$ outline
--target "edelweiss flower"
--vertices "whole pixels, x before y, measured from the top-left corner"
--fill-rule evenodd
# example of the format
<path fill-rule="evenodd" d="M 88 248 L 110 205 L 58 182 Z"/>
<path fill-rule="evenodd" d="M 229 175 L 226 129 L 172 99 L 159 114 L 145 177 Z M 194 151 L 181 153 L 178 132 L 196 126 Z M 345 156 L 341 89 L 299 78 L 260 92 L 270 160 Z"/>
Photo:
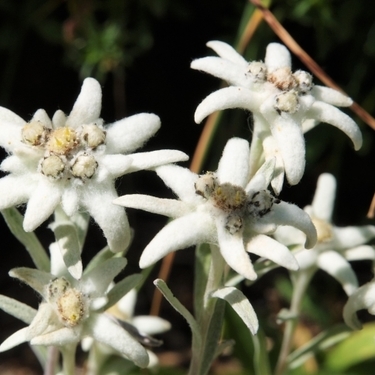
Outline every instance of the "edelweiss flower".
<path fill-rule="evenodd" d="M 258 61 L 248 62 L 229 45 L 219 41 L 212 41 L 206 44 L 215 51 L 220 57 L 207 57 L 195 60 L 191 64 L 192 68 L 206 72 L 226 81 L 231 86 L 216 91 L 203 100 L 196 110 L 195 115 L 195 120 L 198 124 L 208 115 L 214 111 L 232 108 L 243 108 L 252 112 L 254 120 L 252 155 L 253 164 L 257 162 L 263 151 L 266 160 L 276 156 L 276 174 L 272 184 L 274 191 L 278 194 L 281 190 L 285 172 L 288 182 L 292 185 L 298 184 L 303 175 L 305 164 L 305 144 L 303 132 L 308 130 L 320 122 L 326 122 L 340 129 L 351 138 L 357 151 L 362 145 L 362 137 L 359 129 L 352 119 L 334 106 L 349 106 L 353 103 L 350 98 L 332 89 L 313 85 L 311 75 L 305 71 L 299 70 L 293 73 L 291 69 L 291 58 L 289 52 L 283 45 L 272 43 L 268 45 L 266 53 L 265 62 Z M 252 165 L 250 173 L 254 174 L 260 165 Z"/>
<path fill-rule="evenodd" d="M 160 346 L 162 342 L 149 336 L 166 332 L 171 328 L 171 324 L 167 321 L 157 316 L 145 316 L 147 315 L 134 316 L 134 309 L 136 304 L 137 294 L 136 290 L 133 289 L 123 297 L 106 312 L 110 315 L 114 317 L 120 325 L 126 329 L 137 340 L 147 346 Z M 96 356 L 95 365 L 98 369 L 98 360 L 100 355 L 100 362 L 104 363 L 109 356 L 118 353 L 108 346 L 98 345 L 96 349 Z M 157 356 L 151 351 L 147 350 L 149 358 L 149 368 L 157 366 L 158 362 Z M 97 343 L 91 338 L 85 338 L 82 344 L 84 350 L 92 350 L 92 346 Z M 88 365 L 90 366 L 90 360 Z"/>
<path fill-rule="evenodd" d="M 275 238 L 282 243 L 288 246 L 293 245 L 297 245 L 300 251 L 296 251 L 295 256 L 300 266 L 300 272 L 309 272 L 312 276 L 318 268 L 322 269 L 339 281 L 342 285 L 346 293 L 350 295 L 357 289 L 358 283 L 357 278 L 348 261 L 367 259 L 375 260 L 375 251 L 373 247 L 364 244 L 375 237 L 375 226 L 369 225 L 356 227 L 352 226 L 340 228 L 332 225 L 332 217 L 336 188 L 336 181 L 333 175 L 325 173 L 319 177 L 317 187 L 312 204 L 304 209 L 310 216 L 317 230 L 318 238 L 317 244 L 313 249 L 307 250 L 303 249 L 303 245 L 304 239 L 302 234 L 291 227 L 280 227 L 275 233 Z"/>
<path fill-rule="evenodd" d="M 17 331 L 3 342 L 0 347 L 0 351 L 4 351 L 29 340 L 31 345 L 56 345 L 62 347 L 77 344 L 85 337 L 90 337 L 101 343 L 109 346 L 131 360 L 140 367 L 147 367 L 149 360 L 147 352 L 137 340 L 112 319 L 102 312 L 107 308 L 108 297 L 108 288 L 113 279 L 126 265 L 126 260 L 122 258 L 113 258 L 107 260 L 84 274 L 80 281 L 73 279 L 70 275 L 60 276 L 38 270 L 26 268 L 18 268 L 10 271 L 10 276 L 20 279 L 29 285 L 42 296 L 43 300 L 29 326 Z M 55 248 L 55 253 L 58 257 L 59 250 Z"/>
<path fill-rule="evenodd" d="M 356 314 L 357 310 L 367 309 L 370 314 L 375 315 L 375 280 L 373 280 L 359 288 L 349 297 L 343 311 L 343 317 L 346 324 L 353 329 L 361 329 L 362 326 Z"/>
<path fill-rule="evenodd" d="M 32 231 L 48 218 L 60 203 L 68 216 L 72 216 L 81 208 L 86 209 L 102 229 L 112 251 L 123 251 L 129 243 L 129 225 L 124 210 L 110 203 L 117 195 L 113 182 L 119 176 L 138 170 L 187 159 L 186 155 L 179 151 L 167 150 L 127 155 L 140 146 L 160 128 L 160 120 L 156 115 L 143 113 L 120 120 L 104 128 L 103 120 L 99 118 L 101 109 L 101 86 L 95 79 L 87 78 L 84 82 L 80 93 L 68 118 L 60 109 L 55 113 L 51 121 L 45 111 L 40 108 L 28 123 L 12 112 L 0 106 L 0 145 L 11 155 L 5 159 L 1 165 L 2 170 L 11 173 L 0 180 L 0 210 L 28 202 L 24 220 L 24 230 Z"/>
<path fill-rule="evenodd" d="M 309 216 L 296 206 L 274 198 L 267 189 L 273 170 L 272 163 L 265 164 L 249 182 L 249 145 L 247 141 L 234 137 L 226 145 L 216 173 L 209 172 L 204 175 L 198 176 L 187 169 L 172 165 L 155 168 L 156 172 L 171 189 L 179 196 L 180 200 L 162 199 L 144 195 L 126 195 L 116 199 L 115 203 L 128 207 L 137 208 L 171 217 L 175 219 L 165 226 L 144 250 L 140 260 L 140 268 L 146 268 L 174 250 L 202 243 L 218 244 L 222 255 L 231 268 L 248 279 L 255 279 L 256 275 L 247 252 L 266 257 L 290 269 L 297 269 L 296 261 L 286 247 L 265 235 L 274 231 L 278 225 L 292 225 L 306 233 L 307 237 L 306 246 L 311 248 L 316 242 L 316 231 L 310 220 Z"/>

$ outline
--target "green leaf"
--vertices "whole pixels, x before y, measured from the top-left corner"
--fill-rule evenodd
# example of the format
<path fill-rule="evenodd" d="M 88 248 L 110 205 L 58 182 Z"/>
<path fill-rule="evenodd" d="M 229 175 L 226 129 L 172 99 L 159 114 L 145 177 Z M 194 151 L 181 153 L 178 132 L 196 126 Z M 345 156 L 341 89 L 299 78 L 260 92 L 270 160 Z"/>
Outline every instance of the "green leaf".
<path fill-rule="evenodd" d="M 336 371 L 341 370 L 341 371 L 367 360 L 375 358 L 375 323 L 371 323 L 363 326 L 361 331 L 354 332 L 344 341 L 329 352 L 327 356 L 325 364 L 329 368 Z"/>
<path fill-rule="evenodd" d="M 212 297 L 219 298 L 224 300 L 228 302 L 249 329 L 252 334 L 255 335 L 259 327 L 259 323 L 255 312 L 252 306 L 249 301 L 244 295 L 241 291 L 234 287 L 226 287 L 219 289 L 212 294 Z"/>
<path fill-rule="evenodd" d="M 99 310 L 104 311 L 115 304 L 132 289 L 136 287 L 143 279 L 143 275 L 139 274 L 134 274 L 125 278 L 116 284 L 107 294 L 108 301 L 104 307 Z"/>
<path fill-rule="evenodd" d="M 154 285 L 160 290 L 163 295 L 175 310 L 179 312 L 187 321 L 191 329 L 193 335 L 197 341 L 201 342 L 201 336 L 198 325 L 192 314 L 183 306 L 173 294 L 164 281 L 160 279 L 154 280 Z"/>
<path fill-rule="evenodd" d="M 5 221 L 13 235 L 24 245 L 26 249 L 29 253 L 36 267 L 41 270 L 49 272 L 50 268 L 50 261 L 47 254 L 34 232 L 25 232 L 23 228 L 23 217 L 16 208 L 12 207 L 11 208 L 5 209 L 1 211 Z"/>
<path fill-rule="evenodd" d="M 327 349 L 349 337 L 351 333 L 349 328 L 343 324 L 341 325 L 335 326 L 321 333 L 315 337 L 303 346 L 291 353 L 288 357 L 289 368 L 293 369 L 298 367 L 301 365 L 312 356 L 318 352 Z"/>
<path fill-rule="evenodd" d="M 25 304 L 13 299 L 3 295 L 0 295 L 0 309 L 22 321 L 27 324 L 30 324 L 34 318 L 37 312 L 36 310 Z"/>
<path fill-rule="evenodd" d="M 201 366 L 199 374 L 207 374 L 209 371 L 213 361 L 216 357 L 221 348 L 219 344 L 220 339 L 222 335 L 224 314 L 225 308 L 225 302 L 221 300 L 217 300 L 215 304 L 213 312 L 210 316 L 210 320 L 205 324 L 208 324 L 208 328 L 205 332 L 205 334 L 202 340 L 202 344 L 203 350 L 201 354 Z M 204 328 L 204 324 L 201 324 L 201 327 Z"/>
<path fill-rule="evenodd" d="M 198 321 L 202 315 L 203 311 L 203 307 L 204 293 L 205 295 L 207 281 L 211 263 L 211 252 L 209 244 L 202 244 L 196 247 L 195 266 L 194 291 L 194 305 L 195 315 Z"/>
<path fill-rule="evenodd" d="M 63 222 L 55 222 L 49 226 L 53 231 L 55 235 L 56 240 L 58 244 L 65 264 L 70 274 L 77 280 L 81 278 L 82 274 L 81 247 L 79 240 L 77 231 L 75 225 L 70 221 L 65 221 Z"/>
<path fill-rule="evenodd" d="M 106 246 L 93 257 L 90 261 L 85 268 L 84 273 L 85 274 L 89 272 L 100 264 L 106 261 L 107 260 L 112 258 L 116 256 L 120 256 L 121 254 L 120 253 L 116 253 L 116 254 L 111 251 L 108 246 Z"/>

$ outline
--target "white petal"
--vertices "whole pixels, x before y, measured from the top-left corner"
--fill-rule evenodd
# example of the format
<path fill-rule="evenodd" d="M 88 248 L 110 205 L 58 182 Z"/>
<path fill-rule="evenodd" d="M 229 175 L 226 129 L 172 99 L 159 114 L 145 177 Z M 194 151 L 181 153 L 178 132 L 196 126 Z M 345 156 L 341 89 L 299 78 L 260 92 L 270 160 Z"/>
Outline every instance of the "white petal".
<path fill-rule="evenodd" d="M 291 67 L 291 57 L 289 52 L 285 46 L 281 44 L 277 43 L 269 43 L 266 50 L 265 63 L 266 64 L 268 73 L 278 68 L 285 67 Z"/>
<path fill-rule="evenodd" d="M 233 62 L 217 57 L 207 57 L 193 60 L 190 66 L 193 69 L 205 72 L 212 75 L 225 81 L 232 86 L 249 87 L 253 82 L 252 78 L 246 74 L 246 70 L 247 62 L 243 69 Z"/>
<path fill-rule="evenodd" d="M 162 215 L 173 218 L 179 217 L 187 214 L 192 211 L 191 207 L 185 203 L 181 201 L 173 199 L 163 199 L 150 196 L 146 195 L 135 194 L 131 195 L 125 195 L 118 198 L 113 201 L 113 203 L 122 206 L 129 208 L 133 208 L 140 209 L 145 211 Z"/>
<path fill-rule="evenodd" d="M 112 203 L 115 198 L 117 198 L 117 194 L 113 186 L 109 184 L 95 184 L 90 188 L 92 189 L 86 188 L 83 195 L 83 201 L 82 203 L 87 209 L 90 214 L 98 224 L 102 230 L 110 248 L 114 252 L 119 252 L 126 249 L 130 242 L 130 229 L 127 217 L 125 211 L 122 207 L 117 206 Z"/>
<path fill-rule="evenodd" d="M 287 246 L 296 245 L 303 245 L 305 241 L 306 236 L 299 230 L 293 227 L 289 226 L 279 226 L 273 235 L 276 240 L 283 244 Z"/>
<path fill-rule="evenodd" d="M 308 214 L 295 205 L 281 201 L 277 204 L 274 204 L 270 212 L 265 215 L 259 219 L 259 222 L 268 223 L 274 223 L 277 225 L 289 225 L 294 227 L 300 230 L 306 234 L 305 248 L 312 248 L 316 243 L 317 239 L 317 235 L 316 230 Z"/>
<path fill-rule="evenodd" d="M 39 161 L 44 155 L 36 153 L 33 155 L 28 155 L 27 160 L 23 157 L 19 157 L 18 155 L 11 155 L 4 159 L 1 165 L 1 170 L 4 171 L 13 173 L 17 175 L 30 175 L 23 178 L 27 178 L 36 171 Z"/>
<path fill-rule="evenodd" d="M 312 204 L 313 215 L 317 218 L 330 223 L 332 219 L 332 215 L 336 193 L 336 180 L 334 176 L 328 173 L 324 173 L 319 176 L 315 193 Z"/>
<path fill-rule="evenodd" d="M 366 284 L 361 287 L 350 296 L 344 308 L 343 313 L 343 317 L 346 324 L 353 329 L 361 329 L 361 324 L 356 315 L 356 311 L 364 309 L 370 309 L 374 315 L 375 297 L 375 284 L 373 281 Z"/>
<path fill-rule="evenodd" d="M 256 192 L 267 189 L 271 181 L 274 174 L 275 168 L 275 163 L 276 159 L 273 157 L 267 159 L 258 170 L 252 178 L 248 184 L 245 189 L 248 195 L 252 192 Z"/>
<path fill-rule="evenodd" d="M 317 269 L 317 261 L 319 254 L 317 250 L 313 249 L 307 250 L 308 249 L 304 249 L 295 253 L 295 257 L 300 268 L 300 270 L 305 270 L 309 268 L 314 267 Z"/>
<path fill-rule="evenodd" d="M 83 83 L 79 96 L 74 104 L 73 108 L 68 117 L 65 125 L 70 127 L 75 128 L 83 124 L 89 124 L 98 120 L 101 110 L 101 106 L 102 94 L 101 87 L 98 81 L 93 78 L 86 78 Z"/>
<path fill-rule="evenodd" d="M 125 258 L 114 257 L 107 260 L 97 266 L 89 271 L 90 272 L 85 273 L 81 280 L 81 286 L 82 292 L 95 298 L 99 297 L 105 293 L 108 288 L 110 284 L 114 279 L 123 269 L 126 266 L 127 262 Z"/>
<path fill-rule="evenodd" d="M 53 230 L 59 249 L 65 265 L 71 275 L 77 280 L 81 278 L 82 274 L 82 265 L 81 256 L 82 246 L 79 241 L 77 230 L 76 226 L 72 222 L 68 220 L 57 220 L 48 227 Z"/>
<path fill-rule="evenodd" d="M 29 328 L 28 336 L 29 334 L 29 340 L 45 332 L 53 330 L 56 326 L 56 324 L 62 324 L 58 320 L 55 312 L 49 303 L 43 301 L 39 306 L 37 313 L 35 317 L 28 328 Z"/>
<path fill-rule="evenodd" d="M 334 251 L 325 251 L 318 256 L 317 263 L 318 266 L 332 276 L 341 283 L 347 295 L 351 295 L 358 287 L 358 283 L 357 278 L 353 270 L 348 262 L 338 253 Z"/>
<path fill-rule="evenodd" d="M 229 266 L 239 274 L 246 278 L 250 280 L 254 280 L 258 277 L 254 270 L 251 260 L 244 247 L 242 235 L 239 235 L 239 233 L 233 235 L 228 232 L 223 225 L 222 220 L 218 219 L 216 223 L 218 239 L 221 254 Z"/>
<path fill-rule="evenodd" d="M 67 117 L 65 113 L 61 110 L 57 110 L 54 114 L 52 118 L 53 127 L 56 129 L 56 128 L 63 127 L 65 126 L 67 119 Z"/>
<path fill-rule="evenodd" d="M 221 41 L 218 41 L 214 40 L 216 41 L 210 41 L 205 45 L 208 47 L 214 50 L 219 56 L 232 62 L 238 65 L 243 67 L 247 67 L 248 63 L 233 47 L 228 44 Z"/>
<path fill-rule="evenodd" d="M 263 105 L 261 109 L 270 124 L 272 134 L 275 139 L 284 164 L 285 173 L 288 181 L 291 185 L 297 184 L 301 179 L 303 175 L 305 167 L 305 139 L 300 125 L 294 121 L 293 117 L 284 113 L 279 116 L 275 110 L 269 111 L 268 106 L 264 107 Z"/>
<path fill-rule="evenodd" d="M 352 99 L 338 91 L 331 88 L 326 87 L 317 85 L 314 85 L 310 93 L 313 95 L 316 100 L 324 102 L 335 106 L 344 107 L 350 106 L 353 102 Z"/>
<path fill-rule="evenodd" d="M 72 216 L 79 210 L 80 202 L 81 189 L 77 189 L 77 187 L 73 186 L 67 186 L 64 190 L 61 199 L 61 205 L 64 211 L 68 216 Z"/>
<path fill-rule="evenodd" d="M 91 317 L 88 323 L 88 334 L 96 340 L 113 348 L 132 361 L 138 366 L 143 368 L 148 366 L 149 359 L 146 350 L 127 332 L 111 320 L 103 315 L 96 315 Z"/>
<path fill-rule="evenodd" d="M 96 172 L 96 179 L 101 182 L 108 178 L 116 178 L 128 173 L 130 173 L 130 167 L 132 163 L 132 158 L 126 155 L 116 154 L 115 155 L 111 154 L 112 155 L 104 155 L 98 159 L 99 168 Z"/>
<path fill-rule="evenodd" d="M 27 324 L 30 324 L 35 317 L 37 312 L 36 310 L 23 303 L 9 297 L 0 294 L 0 309 L 8 314 L 13 316 Z"/>
<path fill-rule="evenodd" d="M 10 276 L 21 280 L 38 292 L 41 296 L 45 297 L 45 286 L 55 277 L 51 274 L 37 269 L 33 269 L 25 267 L 21 267 L 19 268 L 15 268 L 9 271 Z"/>
<path fill-rule="evenodd" d="M 32 119 L 30 122 L 34 121 L 38 121 L 42 123 L 45 126 L 51 129 L 52 128 L 52 124 L 51 120 L 48 115 L 44 109 L 38 109 L 34 114 Z"/>
<path fill-rule="evenodd" d="M 342 249 L 346 249 L 358 246 L 366 243 L 375 237 L 375 226 L 369 225 L 363 226 L 350 226 L 341 228 L 337 227 L 333 227 L 334 239 L 334 244 L 335 248 Z"/>
<path fill-rule="evenodd" d="M 0 209 L 3 209 L 18 205 L 27 201 L 35 189 L 35 186 L 32 181 L 24 176 L 17 176 L 9 175 L 0 179 Z"/>
<path fill-rule="evenodd" d="M 124 153 L 128 154 L 143 146 L 145 142 L 158 131 L 161 125 L 160 118 L 154 114 L 148 113 L 140 113 L 120 120 L 108 126 L 106 138 L 106 147 L 107 153 Z"/>
<path fill-rule="evenodd" d="M 171 324 L 166 320 L 156 316 L 136 316 L 131 320 L 131 324 L 135 326 L 139 331 L 139 332 L 151 335 L 159 334 L 167 331 L 171 328 Z"/>
<path fill-rule="evenodd" d="M 132 289 L 119 300 L 116 305 L 120 311 L 123 318 L 123 320 L 127 320 L 131 318 L 134 314 L 134 312 L 137 296 L 137 291 L 134 289 Z"/>
<path fill-rule="evenodd" d="M 22 126 L 16 123 L 0 121 L 1 130 L 0 135 L 0 146 L 6 150 L 7 152 L 12 153 L 16 149 L 20 147 L 24 147 L 21 141 L 21 132 Z"/>
<path fill-rule="evenodd" d="M 26 121 L 16 114 L 8 109 L 0 106 L 0 121 L 2 129 L 4 127 L 3 122 L 9 123 L 13 123 L 19 127 L 22 127 L 26 122 Z"/>
<path fill-rule="evenodd" d="M 362 135 L 360 130 L 356 123 L 348 116 L 337 108 L 329 104 L 316 101 L 312 106 L 305 116 L 316 119 L 322 122 L 328 123 L 336 127 L 345 133 L 352 141 L 354 145 L 355 150 L 361 149 L 362 143 Z"/>
<path fill-rule="evenodd" d="M 147 169 L 151 169 L 163 165 L 183 161 L 185 161 L 189 159 L 188 155 L 180 151 L 176 150 L 159 150 L 157 151 L 131 154 L 131 165 L 127 173 Z"/>
<path fill-rule="evenodd" d="M 344 256 L 348 261 L 365 260 L 370 260 L 375 261 L 375 250 L 373 246 L 366 245 L 362 245 L 362 246 L 355 247 L 347 250 L 345 250 L 342 252 Z"/>
<path fill-rule="evenodd" d="M 30 340 L 30 345 L 42 345 L 49 346 L 54 345 L 61 346 L 76 343 L 78 343 L 82 337 L 81 336 L 81 326 L 79 327 L 75 327 L 75 329 L 64 327 L 54 331 L 41 335 L 35 337 Z"/>
<path fill-rule="evenodd" d="M 28 341 L 29 339 L 28 328 L 30 327 L 26 327 L 17 331 L 7 338 L 0 346 L 0 352 L 3 352 L 13 348 L 14 347 Z"/>
<path fill-rule="evenodd" d="M 253 237 L 246 245 L 246 250 L 259 256 L 271 260 L 275 263 L 294 271 L 298 270 L 299 266 L 295 258 L 287 247 L 283 245 L 271 238 L 265 235 L 260 234 Z"/>
<path fill-rule="evenodd" d="M 182 201 L 196 205 L 201 204 L 203 200 L 195 191 L 195 184 L 198 178 L 197 174 L 193 173 L 189 169 L 174 165 L 167 165 L 156 168 L 156 172 L 158 175 L 164 182 Z"/>
<path fill-rule="evenodd" d="M 321 122 L 314 119 L 306 119 L 302 121 L 302 129 L 303 133 L 305 133 L 314 128 Z"/>
<path fill-rule="evenodd" d="M 216 111 L 233 108 L 242 108 L 251 111 L 258 111 L 263 100 L 263 96 L 246 88 L 238 87 L 227 87 L 216 91 L 207 96 L 198 106 L 195 112 L 194 117 L 196 123 L 201 123 L 205 117 Z"/>
<path fill-rule="evenodd" d="M 60 203 L 63 186 L 61 186 L 57 183 L 50 182 L 46 177 L 42 176 L 41 177 L 37 186 L 34 190 L 28 202 L 23 225 L 25 231 L 29 232 L 34 230 L 52 215 L 57 205 Z"/>
<path fill-rule="evenodd" d="M 230 183 L 244 188 L 248 182 L 249 178 L 249 144 L 246 140 L 238 138 L 231 138 L 226 144 L 221 158 L 219 164 L 217 172 L 217 176 L 221 184 L 226 183 Z"/>
<path fill-rule="evenodd" d="M 154 238 L 147 246 L 142 253 L 139 264 L 141 268 L 146 268 L 153 264 L 171 252 L 189 247 L 200 243 L 213 242 L 216 236 L 214 223 L 210 215 L 202 213 L 194 213 L 178 218 L 167 224 Z"/>

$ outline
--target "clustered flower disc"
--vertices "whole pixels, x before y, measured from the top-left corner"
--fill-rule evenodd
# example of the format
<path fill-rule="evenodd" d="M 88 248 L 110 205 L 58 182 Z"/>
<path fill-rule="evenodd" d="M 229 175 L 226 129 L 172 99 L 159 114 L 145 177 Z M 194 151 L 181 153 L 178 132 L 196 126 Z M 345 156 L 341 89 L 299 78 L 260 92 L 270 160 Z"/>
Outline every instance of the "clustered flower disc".
<path fill-rule="evenodd" d="M 111 249 L 116 252 L 124 250 L 130 242 L 130 233 L 128 221 L 124 209 L 112 204 L 112 200 L 118 196 L 113 183 L 117 177 L 132 172 L 178 161 L 187 160 L 187 156 L 180 151 L 168 150 L 131 154 L 134 150 L 143 145 L 160 128 L 160 120 L 157 115 L 146 113 L 138 114 L 118 121 L 105 127 L 100 117 L 102 92 L 100 85 L 94 78 L 87 78 L 69 116 L 58 109 L 51 120 L 43 109 L 39 109 L 28 123 L 6 108 L 0 107 L 0 144 L 10 155 L 1 163 L 1 169 L 9 174 L 0 180 L 0 209 L 27 203 L 23 226 L 26 231 L 32 231 L 48 218 L 60 203 L 67 216 L 72 216 L 79 210 L 87 210 L 102 229 Z"/>
<path fill-rule="evenodd" d="M 248 62 L 229 45 L 219 41 L 210 41 L 207 45 L 217 53 L 219 57 L 211 56 L 194 60 L 191 64 L 191 68 L 211 74 L 226 81 L 230 86 L 214 92 L 204 99 L 197 108 L 195 114 L 195 120 L 198 124 L 207 116 L 215 111 L 233 108 L 242 108 L 252 112 L 254 121 L 252 153 L 251 160 L 251 176 L 260 166 L 258 162 L 263 156 L 267 159 L 276 157 L 276 172 L 271 185 L 277 194 L 281 191 L 285 173 L 288 182 L 292 185 L 297 184 L 302 178 L 305 167 L 305 142 L 303 133 L 321 122 L 329 123 L 343 131 L 352 141 L 356 150 L 362 146 L 362 136 L 358 127 L 351 118 L 339 110 L 336 106 L 349 106 L 353 103 L 351 99 L 337 91 L 323 86 L 313 85 L 312 76 L 307 72 L 300 70 L 293 72 L 291 68 L 291 57 L 289 52 L 282 44 L 272 43 L 268 45 L 264 62 L 258 61 Z"/>
<path fill-rule="evenodd" d="M 115 203 L 127 207 L 136 208 L 168 216 L 174 219 L 163 228 L 143 251 L 140 261 L 140 268 L 148 267 L 172 251 L 203 243 L 219 244 L 220 251 L 229 266 L 242 276 L 252 280 L 257 277 L 247 251 L 266 258 L 295 271 L 299 266 L 288 249 L 267 235 L 273 232 L 280 225 L 293 225 L 307 234 L 306 247 L 313 247 L 316 241 L 316 231 L 308 215 L 296 206 L 274 198 L 267 188 L 272 176 L 274 163 L 268 162 L 249 182 L 249 145 L 247 141 L 239 138 L 233 138 L 228 141 L 216 172 L 210 172 L 200 176 L 186 169 L 175 165 L 156 167 L 156 172 L 180 199 L 161 199 L 144 195 L 126 195 L 116 199 Z"/>

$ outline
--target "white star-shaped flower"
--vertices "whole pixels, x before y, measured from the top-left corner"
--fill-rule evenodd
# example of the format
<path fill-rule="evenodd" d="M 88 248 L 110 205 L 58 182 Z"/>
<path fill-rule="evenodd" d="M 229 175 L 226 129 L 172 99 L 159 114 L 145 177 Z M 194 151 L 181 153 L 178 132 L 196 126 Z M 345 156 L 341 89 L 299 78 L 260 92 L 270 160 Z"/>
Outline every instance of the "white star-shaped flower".
<path fill-rule="evenodd" d="M 171 324 L 167 321 L 157 316 L 139 315 L 134 315 L 134 311 L 137 298 L 137 293 L 135 289 L 132 289 L 114 305 L 109 310 L 108 308 L 107 313 L 114 317 L 120 325 L 126 329 L 130 333 L 141 343 L 145 344 L 147 346 L 160 346 L 162 342 L 151 337 L 153 335 L 163 333 L 167 331 L 171 328 Z M 111 348 L 110 347 L 101 345 L 91 338 L 85 338 L 82 343 L 83 350 L 92 350 L 93 345 L 98 344 L 96 350 L 101 352 L 100 358 L 103 364 L 109 356 L 118 353 Z M 151 368 L 158 366 L 158 358 L 152 351 L 148 350 L 147 351 L 150 360 L 148 367 Z M 95 366 L 99 367 L 97 362 Z"/>
<path fill-rule="evenodd" d="M 83 338 L 88 337 L 108 346 L 141 367 L 146 367 L 150 361 L 146 350 L 133 335 L 119 325 L 115 320 L 105 313 L 111 291 L 109 287 L 115 276 L 126 266 L 126 259 L 116 257 L 107 260 L 86 272 L 79 281 L 72 278 L 67 272 L 66 268 L 63 276 L 38 270 L 26 268 L 17 268 L 10 271 L 10 276 L 17 278 L 29 285 L 42 296 L 43 300 L 39 306 L 38 310 L 32 313 L 33 317 L 28 326 L 19 330 L 5 340 L 0 347 L 0 351 L 8 350 L 21 343 L 29 341 L 31 345 L 38 345 L 66 347 L 71 347 L 80 342 Z M 52 257 L 61 258 L 60 251 L 57 246 L 51 246 Z M 58 268 L 56 261 L 53 261 L 55 272 Z M 0 300 L 0 308 L 4 303 L 4 296 Z M 18 306 L 15 300 L 12 306 Z M 58 263 L 63 264 L 60 258 Z M 16 313 L 18 309 L 12 308 Z M 116 302 L 112 296 L 112 300 Z"/>
<path fill-rule="evenodd" d="M 330 174 L 326 173 L 319 176 L 317 187 L 312 204 L 304 209 L 310 216 L 317 230 L 318 238 L 316 246 L 312 249 L 307 250 L 303 248 L 304 236 L 292 227 L 280 227 L 275 233 L 275 238 L 282 243 L 288 246 L 297 245 L 295 256 L 300 267 L 300 273 L 305 271 L 313 275 L 318 268 L 325 271 L 341 283 L 346 293 L 350 295 L 357 289 L 358 285 L 357 277 L 348 261 L 361 260 L 368 259 L 375 260 L 375 251 L 373 247 L 365 244 L 370 240 L 375 238 L 375 226 L 370 225 L 360 226 L 336 227 L 332 222 L 332 218 L 336 188 L 336 179 Z"/>
<path fill-rule="evenodd" d="M 349 106 L 353 103 L 351 99 L 337 91 L 326 87 L 313 85 L 311 75 L 305 71 L 299 70 L 293 73 L 291 69 L 291 55 L 282 44 L 272 43 L 268 45 L 264 63 L 259 61 L 248 62 L 229 45 L 219 41 L 212 41 L 206 44 L 215 51 L 220 57 L 207 57 L 194 60 L 191 64 L 192 68 L 211 74 L 226 81 L 230 86 L 219 90 L 211 94 L 200 103 L 195 112 L 195 120 L 198 124 L 208 115 L 216 111 L 231 108 L 243 108 L 252 112 L 254 120 L 252 155 L 253 162 L 257 163 L 262 154 L 267 159 L 276 157 L 276 171 L 272 184 L 274 191 L 278 194 L 281 190 L 285 172 L 288 182 L 292 185 L 298 184 L 303 175 L 305 164 L 305 142 L 303 133 L 313 127 L 320 122 L 326 122 L 340 129 L 351 138 L 357 151 L 362 145 L 362 134 L 355 122 L 348 116 L 334 106 Z M 250 167 L 252 176 L 259 167 L 258 163 Z"/>
<path fill-rule="evenodd" d="M 346 324 L 353 329 L 361 329 L 362 326 L 356 314 L 357 310 L 367 309 L 371 315 L 375 315 L 375 279 L 358 288 L 352 295 L 350 295 L 347 302 L 344 307 L 343 313 L 343 317 Z"/>
<path fill-rule="evenodd" d="M 29 123 L 7 109 L 0 107 L 0 144 L 10 155 L 1 163 L 1 169 L 9 174 L 0 180 L 0 210 L 28 202 L 24 220 L 24 230 L 32 231 L 48 218 L 60 203 L 67 216 L 72 216 L 80 209 L 87 210 L 102 229 L 112 251 L 123 251 L 127 246 L 130 239 L 128 221 L 124 210 L 112 204 L 112 200 L 118 196 L 113 183 L 117 177 L 142 169 L 147 169 L 167 163 L 187 160 L 187 156 L 180 151 L 168 150 L 132 154 L 133 151 L 143 145 L 160 127 L 160 119 L 154 114 L 142 113 L 118 121 L 105 127 L 100 117 L 102 92 L 100 85 L 94 78 L 87 78 L 69 116 L 58 110 L 51 120 L 43 109 L 39 109 Z"/>
<path fill-rule="evenodd" d="M 244 277 L 252 280 L 257 277 L 247 251 L 269 259 L 294 271 L 298 267 L 294 258 L 286 247 L 266 235 L 276 230 L 278 225 L 292 225 L 307 234 L 306 247 L 314 246 L 316 239 L 316 231 L 308 215 L 296 206 L 274 198 L 267 189 L 273 170 L 273 163 L 268 163 L 249 181 L 249 145 L 247 141 L 237 138 L 231 138 L 225 147 L 217 172 L 199 176 L 185 168 L 172 165 L 155 168 L 156 172 L 180 199 L 161 199 L 145 195 L 126 195 L 116 199 L 115 203 L 128 207 L 141 209 L 173 218 L 155 237 L 143 252 L 140 261 L 140 268 L 148 267 L 172 251 L 203 243 L 209 243 L 219 245 L 221 253 L 230 267 Z"/>

